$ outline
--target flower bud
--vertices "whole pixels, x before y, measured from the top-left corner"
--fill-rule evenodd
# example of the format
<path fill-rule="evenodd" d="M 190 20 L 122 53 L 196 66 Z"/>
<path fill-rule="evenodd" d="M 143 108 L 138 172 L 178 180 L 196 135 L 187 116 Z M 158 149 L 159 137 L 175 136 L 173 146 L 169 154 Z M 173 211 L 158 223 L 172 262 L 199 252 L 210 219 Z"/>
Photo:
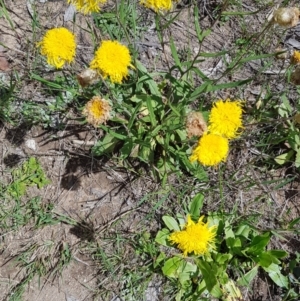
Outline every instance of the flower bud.
<path fill-rule="evenodd" d="M 83 70 L 80 74 L 77 75 L 77 79 L 79 83 L 82 87 L 85 87 L 95 83 L 99 80 L 99 76 L 97 72 L 97 71 L 88 68 L 88 69 Z"/>
<path fill-rule="evenodd" d="M 287 49 L 278 48 L 276 49 L 275 50 L 275 57 L 276 59 L 285 60 L 288 56 Z"/>
<path fill-rule="evenodd" d="M 199 137 L 203 135 L 203 133 L 207 131 L 207 125 L 204 119 L 202 114 L 199 112 L 198 112 L 192 111 L 194 112 L 190 112 L 187 116 L 186 125 L 187 134 L 189 138 L 195 136 Z"/>

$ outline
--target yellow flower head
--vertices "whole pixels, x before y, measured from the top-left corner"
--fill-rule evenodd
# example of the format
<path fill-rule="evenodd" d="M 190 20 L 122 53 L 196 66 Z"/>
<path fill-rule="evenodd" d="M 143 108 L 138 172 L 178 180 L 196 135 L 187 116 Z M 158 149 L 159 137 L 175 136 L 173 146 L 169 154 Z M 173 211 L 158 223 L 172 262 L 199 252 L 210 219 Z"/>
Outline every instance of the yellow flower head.
<path fill-rule="evenodd" d="M 100 5 L 105 3 L 108 1 L 106 0 L 68 0 L 68 4 L 69 3 L 73 4 L 76 8 L 76 9 L 81 11 L 85 14 L 88 14 L 94 12 L 99 12 L 100 10 Z"/>
<path fill-rule="evenodd" d="M 47 31 L 45 35 L 41 41 L 37 44 L 40 48 L 41 54 L 47 57 L 47 63 L 57 68 L 61 68 L 66 62 L 70 63 L 74 60 L 76 49 L 76 44 L 75 37 L 70 31 L 65 28 L 55 28 Z"/>
<path fill-rule="evenodd" d="M 87 121 L 95 127 L 99 126 L 100 124 L 105 123 L 109 119 L 110 115 L 111 108 L 109 103 L 105 100 L 98 96 L 94 96 L 90 101 L 88 101 L 82 113 L 87 119 Z"/>
<path fill-rule="evenodd" d="M 209 119 L 209 129 L 210 133 L 220 135 L 225 137 L 229 139 L 236 138 L 238 135 L 238 131 L 242 126 L 242 110 L 240 101 L 231 101 L 228 99 L 225 101 L 220 100 L 215 102 L 214 106 L 211 111 Z"/>
<path fill-rule="evenodd" d="M 172 9 L 172 0 L 141 0 L 140 3 L 142 5 L 143 5 L 148 8 L 152 9 L 156 12 L 161 11 L 168 11 Z"/>
<path fill-rule="evenodd" d="M 121 44 L 117 41 L 112 41 L 108 40 L 102 42 L 101 45 L 96 52 L 94 58 L 90 64 L 90 68 L 98 71 L 104 78 L 109 77 L 112 82 L 117 83 L 121 83 L 123 79 L 127 77 L 129 73 L 128 68 L 131 64 L 131 59 L 129 51 L 127 47 Z"/>
<path fill-rule="evenodd" d="M 295 50 L 293 53 L 293 55 L 291 57 L 291 64 L 294 64 L 295 65 L 300 63 L 300 52 Z"/>
<path fill-rule="evenodd" d="M 187 223 L 182 231 L 176 231 L 169 235 L 169 239 L 172 243 L 177 244 L 179 249 L 183 252 L 184 256 L 187 256 L 188 254 L 193 252 L 196 255 L 202 255 L 207 254 L 210 250 L 215 248 L 215 245 L 214 245 L 217 227 L 213 226 L 209 227 L 208 223 L 204 223 L 203 220 L 204 216 L 200 217 L 196 224 L 191 218 L 189 214 L 187 218 Z"/>
<path fill-rule="evenodd" d="M 218 165 L 221 161 L 225 161 L 227 157 L 229 149 L 229 144 L 228 139 L 218 135 L 212 134 L 206 134 L 201 137 L 196 148 L 194 149 L 190 158 L 191 162 L 195 161 L 199 161 L 202 165 L 209 166 L 214 166 Z"/>

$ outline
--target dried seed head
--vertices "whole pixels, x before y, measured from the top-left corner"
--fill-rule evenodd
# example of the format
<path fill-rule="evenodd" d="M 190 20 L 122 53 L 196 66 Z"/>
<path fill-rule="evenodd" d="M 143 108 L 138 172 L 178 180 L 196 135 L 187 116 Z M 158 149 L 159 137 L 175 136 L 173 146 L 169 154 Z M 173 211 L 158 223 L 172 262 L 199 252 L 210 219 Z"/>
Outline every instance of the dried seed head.
<path fill-rule="evenodd" d="M 287 27 L 292 27 L 296 26 L 299 21 L 299 17 L 300 13 L 298 8 L 294 7 L 289 7 L 291 8 L 280 8 L 274 12 L 274 14 L 273 18 L 274 22 L 282 26 Z"/>
<path fill-rule="evenodd" d="M 285 60 L 288 56 L 287 49 L 278 48 L 276 49 L 275 50 L 275 57 L 276 59 Z"/>
<path fill-rule="evenodd" d="M 296 85 L 300 85 L 300 66 L 297 66 L 293 73 L 292 72 L 291 78 L 291 82 Z"/>
<path fill-rule="evenodd" d="M 97 71 L 88 68 L 88 69 L 83 70 L 80 74 L 77 75 L 77 79 L 79 83 L 82 87 L 85 87 L 95 83 L 99 80 L 99 76 L 97 72 Z"/>
<path fill-rule="evenodd" d="M 190 138 L 194 136 L 195 136 L 199 137 L 203 135 L 203 133 L 207 131 L 207 125 L 203 117 L 202 113 L 192 111 L 194 112 L 190 112 L 187 116 L 186 123 L 186 128 L 188 137 Z"/>
<path fill-rule="evenodd" d="M 99 125 L 104 123 L 105 125 L 106 121 L 110 118 L 111 107 L 108 101 L 104 99 L 103 99 L 99 96 L 94 96 L 91 100 L 87 102 L 82 112 L 82 113 L 86 118 L 88 123 L 92 124 L 94 127 L 98 127 Z"/>

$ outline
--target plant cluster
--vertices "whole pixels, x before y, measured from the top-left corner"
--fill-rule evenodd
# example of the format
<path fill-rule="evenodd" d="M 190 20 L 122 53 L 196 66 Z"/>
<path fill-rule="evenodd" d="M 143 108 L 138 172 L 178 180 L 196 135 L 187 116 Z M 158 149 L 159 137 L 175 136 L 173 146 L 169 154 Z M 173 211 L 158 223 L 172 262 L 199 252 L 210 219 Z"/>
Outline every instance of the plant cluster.
<path fill-rule="evenodd" d="M 171 49 L 175 64 L 174 68 L 180 76 L 175 77 L 172 72 L 151 73 L 136 59 L 132 59 L 128 47 L 115 40 L 103 40 L 88 68 L 78 75 L 79 82 L 83 89 L 96 85 L 99 80 L 108 80 L 107 85 L 111 97 L 94 96 L 85 106 L 82 113 L 90 124 L 103 130 L 107 134 L 91 149 L 96 156 L 107 154 L 118 153 L 118 159 L 136 158 L 150 166 L 153 174 L 157 179 L 165 181 L 169 174 L 184 170 L 192 174 L 199 179 L 205 180 L 207 176 L 202 166 L 215 167 L 227 159 L 230 141 L 239 137 L 242 133 L 243 125 L 242 117 L 244 100 L 215 100 L 211 106 L 204 102 L 199 110 L 192 110 L 191 105 L 204 92 L 215 91 L 226 87 L 226 85 L 212 86 L 212 82 L 197 70 L 193 61 L 182 65 L 175 46 L 171 39 Z M 226 300 L 238 300 L 242 298 L 238 286 L 248 286 L 262 268 L 277 285 L 289 291 L 289 281 L 287 276 L 282 273 L 282 260 L 288 255 L 285 251 L 267 249 L 273 233 L 269 231 L 261 232 L 246 221 L 236 222 L 228 216 L 218 212 L 209 213 L 207 218 L 199 215 L 203 202 L 203 195 L 198 195 L 193 199 L 187 217 L 176 214 L 179 223 L 172 216 L 163 216 L 166 227 L 158 232 L 155 241 L 168 248 L 177 246 L 183 254 L 169 255 L 171 252 L 160 252 L 154 262 L 154 268 L 159 269 L 177 288 L 176 300 L 196 300 L 214 297 Z M 50 40 L 50 30 L 39 45 L 42 54 L 47 56 L 47 62 L 58 68 L 62 67 L 62 62 L 69 62 L 74 58 L 75 44 L 70 32 L 70 47 L 65 49 L 69 56 L 56 54 L 56 47 L 46 46 L 55 44 L 55 40 Z M 298 126 L 298 112 L 292 120 L 287 121 L 288 144 L 292 149 L 274 159 L 279 164 L 286 163 L 296 152 L 296 166 L 299 166 L 298 159 L 300 152 Z M 295 8 L 277 10 L 270 21 L 286 27 L 294 27 L 299 18 L 299 11 Z M 156 12 L 156 23 L 158 30 L 160 18 L 173 6 L 172 0 L 143 0 L 139 3 Z M 69 1 L 85 13 L 99 11 L 99 5 L 106 1 Z M 195 89 L 186 78 L 192 73 L 199 75 L 204 82 L 201 86 Z M 286 101 L 278 107 L 279 115 L 288 119 L 292 112 L 291 107 Z M 291 77 L 292 81 L 297 82 L 297 66 L 300 60 L 299 52 L 295 51 L 290 58 L 291 66 L 296 65 L 296 70 Z M 203 32 L 196 26 L 200 44 L 207 33 Z M 231 83 L 229 87 L 238 87 L 246 82 Z M 239 61 L 228 67 L 233 69 Z M 118 87 L 126 82 L 122 90 Z"/>
<path fill-rule="evenodd" d="M 236 220 L 233 215 L 226 215 L 219 212 L 210 212 L 204 223 L 204 216 L 198 217 L 204 201 L 204 195 L 198 194 L 192 200 L 186 222 L 184 216 L 177 214 L 177 220 L 170 216 L 164 216 L 163 220 L 167 228 L 162 229 L 156 234 L 155 242 L 165 247 L 165 250 L 161 250 L 156 256 L 154 263 L 154 267 L 161 270 L 164 275 L 169 278 L 178 291 L 174 300 L 209 300 L 213 297 L 228 301 L 243 299 L 238 286 L 248 286 L 258 273 L 260 269 L 264 270 L 276 285 L 287 290 L 287 296 L 292 297 L 296 294 L 290 287 L 288 276 L 282 273 L 283 259 L 289 255 L 284 250 L 268 249 L 271 237 L 276 233 L 269 231 L 259 231 L 246 220 Z M 168 250 L 177 246 L 184 254 L 175 254 Z"/>
<path fill-rule="evenodd" d="M 19 198 L 25 194 L 27 187 L 35 185 L 40 189 L 51 182 L 46 176 L 41 166 L 35 157 L 31 157 L 26 161 L 24 162 L 20 168 L 17 168 L 12 171 L 12 183 L 5 188 L 5 192 L 9 194 L 12 198 Z"/>
<path fill-rule="evenodd" d="M 93 153 L 98 156 L 118 151 L 120 159 L 131 158 L 137 158 L 150 165 L 153 174 L 157 179 L 166 178 L 170 174 L 183 169 L 203 180 L 206 176 L 202 166 L 216 166 L 227 158 L 229 150 L 229 139 L 237 138 L 238 132 L 242 127 L 242 114 L 241 101 L 221 100 L 215 102 L 212 108 L 208 126 L 202 116 L 201 134 L 195 130 L 195 123 L 199 122 L 199 117 L 191 118 L 190 106 L 196 98 L 194 88 L 182 77 L 190 69 L 198 73 L 192 63 L 186 70 L 180 64 L 175 46 L 172 47 L 172 54 L 182 75 L 178 81 L 170 73 L 150 74 L 138 60 L 132 60 L 128 47 L 115 40 L 102 40 L 100 46 L 96 51 L 88 69 L 82 71 L 77 77 L 80 85 L 84 88 L 94 84 L 101 78 L 110 80 L 110 94 L 116 94 L 113 101 L 97 95 L 87 102 L 82 113 L 93 126 L 102 128 L 106 133 L 105 137 L 97 143 L 93 149 Z M 65 28 L 56 28 L 48 31 L 38 46 L 41 50 L 41 54 L 46 56 L 48 63 L 56 68 L 60 68 L 74 60 L 76 45 L 74 35 Z M 171 10 L 172 1 L 142 1 L 141 4 L 154 10 L 159 18 L 163 11 Z M 129 67 L 135 71 L 131 76 L 136 81 L 128 81 L 129 88 L 119 94 L 117 85 L 122 84 L 129 76 Z M 75 1 L 78 8 L 88 7 L 93 13 L 97 1 Z M 193 136 L 200 137 L 197 146 L 193 147 Z M 203 33 L 199 32 L 199 41 L 204 39 Z M 161 84 L 157 84 L 156 76 L 160 77 Z M 201 165 L 193 164 L 197 160 Z M 194 117 L 201 113 L 196 111 Z"/>

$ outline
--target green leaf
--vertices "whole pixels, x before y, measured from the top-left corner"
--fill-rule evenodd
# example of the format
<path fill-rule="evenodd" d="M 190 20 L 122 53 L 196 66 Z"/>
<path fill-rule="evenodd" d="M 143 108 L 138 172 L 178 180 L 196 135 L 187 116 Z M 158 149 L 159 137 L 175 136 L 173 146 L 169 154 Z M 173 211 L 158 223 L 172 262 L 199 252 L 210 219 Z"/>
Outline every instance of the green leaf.
<path fill-rule="evenodd" d="M 260 266 L 256 266 L 253 268 L 240 278 L 237 280 L 237 284 L 243 286 L 249 286 L 251 281 L 254 279 L 258 272 L 258 267 Z"/>
<path fill-rule="evenodd" d="M 150 134 L 152 138 L 153 137 L 156 137 L 158 133 L 159 133 L 162 128 L 162 125 L 158 125 L 157 127 L 152 130 Z"/>
<path fill-rule="evenodd" d="M 43 78 L 36 74 L 32 73 L 31 74 L 31 79 L 34 79 L 46 85 L 51 88 L 60 89 L 64 88 L 63 87 L 63 86 L 54 82 L 49 81 Z"/>
<path fill-rule="evenodd" d="M 284 118 L 288 118 L 289 114 L 288 110 L 285 104 L 283 103 L 281 103 L 281 104 L 277 106 L 278 112 L 279 115 Z"/>
<path fill-rule="evenodd" d="M 285 251 L 281 250 L 270 250 L 265 252 L 279 259 L 282 259 L 288 256 L 290 254 Z"/>
<path fill-rule="evenodd" d="M 251 227 L 250 229 L 249 225 L 240 225 L 238 229 L 237 229 L 235 233 L 237 237 L 238 236 L 241 236 L 247 239 L 248 239 L 249 235 L 250 231 L 251 233 Z"/>
<path fill-rule="evenodd" d="M 248 57 L 241 60 L 240 63 L 243 64 L 250 61 L 261 59 L 272 57 L 274 57 L 274 56 L 273 52 L 272 54 L 268 54 L 254 55 Z M 233 66 L 229 66 L 230 69 Z"/>
<path fill-rule="evenodd" d="M 263 252 L 265 248 L 268 244 L 270 240 L 271 236 L 271 232 L 267 232 L 262 235 L 258 235 L 254 237 L 249 246 L 246 250 L 247 253 L 250 254 L 254 255 L 258 255 Z"/>
<path fill-rule="evenodd" d="M 173 217 L 169 216 L 163 216 L 162 218 L 164 222 L 169 229 L 169 230 L 174 231 L 174 230 L 176 231 L 180 231 L 180 228 L 177 222 Z"/>
<path fill-rule="evenodd" d="M 288 289 L 288 278 L 285 276 L 281 274 L 281 269 L 279 265 L 273 263 L 268 267 L 263 267 L 263 269 L 267 272 L 269 276 L 279 287 L 283 287 L 287 289 Z"/>
<path fill-rule="evenodd" d="M 162 263 L 166 258 L 166 254 L 164 252 L 160 252 L 158 256 L 156 258 L 153 264 L 153 267 L 156 268 L 161 264 L 159 263 Z"/>
<path fill-rule="evenodd" d="M 199 43 L 202 43 L 203 39 L 211 33 L 211 30 L 208 30 L 202 31 L 200 27 L 199 20 L 199 12 L 198 7 L 196 4 L 194 7 L 194 22 L 193 22 L 195 26 L 195 31 L 196 29 L 197 36 Z"/>
<path fill-rule="evenodd" d="M 211 92 L 220 90 L 224 89 L 237 87 L 242 86 L 252 81 L 252 78 L 250 78 L 250 79 L 238 81 L 232 82 L 227 83 L 219 84 L 210 85 L 206 90 L 206 92 Z"/>
<path fill-rule="evenodd" d="M 186 154 L 183 155 L 185 156 L 180 156 L 181 164 L 183 164 L 183 167 L 196 178 L 201 181 L 204 182 L 208 180 L 208 176 L 203 166 L 196 163 L 191 163 L 188 158 Z"/>
<path fill-rule="evenodd" d="M 149 112 L 150 120 L 153 127 L 155 127 L 157 124 L 157 122 L 153 108 L 153 105 L 150 97 L 147 97 L 146 102 L 147 108 Z"/>
<path fill-rule="evenodd" d="M 198 193 L 198 194 L 194 196 L 191 203 L 189 212 L 193 219 L 198 219 L 200 215 L 200 212 L 202 208 L 204 201 L 204 195 L 200 193 Z"/>
<path fill-rule="evenodd" d="M 137 85 L 147 84 L 149 87 L 151 94 L 152 95 L 161 96 L 161 94 L 157 85 L 152 76 L 148 72 L 146 68 L 144 67 L 140 61 L 136 60 L 136 66 L 139 71 L 143 74 L 139 79 L 137 83 Z"/>
<path fill-rule="evenodd" d="M 294 150 L 291 150 L 286 153 L 284 153 L 274 158 L 275 162 L 280 165 L 282 165 L 286 163 L 290 162 L 291 157 L 294 155 Z"/>
<path fill-rule="evenodd" d="M 237 87 L 242 86 L 252 81 L 252 78 L 250 78 L 250 79 L 232 82 L 219 84 L 216 84 L 212 81 L 207 80 L 199 87 L 195 89 L 195 90 L 191 95 L 189 101 L 191 102 L 197 99 L 203 93 L 212 92 L 220 90 L 229 88 L 233 88 Z"/>
<path fill-rule="evenodd" d="M 242 255 L 242 243 L 240 238 L 236 238 L 230 237 L 226 239 L 226 244 L 228 247 L 231 254 L 236 255 Z"/>
<path fill-rule="evenodd" d="M 288 228 L 292 228 L 297 224 L 300 222 L 300 217 L 299 217 L 297 218 L 296 218 L 293 220 L 288 224 Z"/>
<path fill-rule="evenodd" d="M 233 232 L 231 224 L 227 221 L 226 220 L 224 229 L 225 235 L 226 240 L 228 238 L 235 238 L 235 233 Z"/>
<path fill-rule="evenodd" d="M 162 268 L 162 271 L 165 276 L 172 278 L 178 278 L 178 276 L 182 269 L 181 270 L 182 265 L 184 262 L 184 260 L 178 257 L 173 257 L 167 260 Z"/>
<path fill-rule="evenodd" d="M 197 271 L 197 267 L 196 265 L 192 263 L 187 261 L 183 261 L 179 272 L 178 279 L 182 287 L 187 287 L 191 286 L 191 278 L 193 274 Z"/>
<path fill-rule="evenodd" d="M 285 95 L 287 94 L 283 94 L 281 97 L 282 103 L 289 114 L 293 112 L 293 109 L 287 96 Z M 288 117 L 287 115 L 286 117 Z"/>
<path fill-rule="evenodd" d="M 231 255 L 233 254 L 226 253 L 224 254 L 218 253 L 216 258 L 216 262 L 221 265 L 226 264 L 230 261 L 228 260 L 231 260 L 233 256 Z"/>
<path fill-rule="evenodd" d="M 300 167 L 300 148 L 299 148 L 296 153 L 295 164 L 295 165 L 297 168 Z"/>
<path fill-rule="evenodd" d="M 111 153 L 114 149 L 116 145 L 119 141 L 114 137 L 107 133 L 103 139 L 102 140 L 98 140 L 97 142 L 92 149 L 92 153 L 97 156 L 102 156 L 100 155 Z"/>
<path fill-rule="evenodd" d="M 99 126 L 106 132 L 110 134 L 111 136 L 116 138 L 120 140 L 127 140 L 128 137 L 127 132 L 125 135 L 125 131 L 123 129 L 118 132 L 113 131 L 112 129 L 104 125 Z"/>
<path fill-rule="evenodd" d="M 182 301 L 182 297 L 184 296 L 185 290 L 186 289 L 180 289 L 177 293 L 175 297 L 175 301 Z"/>
<path fill-rule="evenodd" d="M 198 40 L 201 44 L 202 40 L 202 35 L 201 35 L 202 33 L 200 28 L 199 19 L 199 12 L 198 7 L 196 4 L 194 7 L 194 23 L 196 32 L 198 39 Z"/>
<path fill-rule="evenodd" d="M 138 115 L 139 110 L 140 112 L 140 108 L 141 108 L 143 103 L 142 102 L 142 101 L 138 103 L 133 113 L 130 118 L 127 126 L 129 130 L 131 129 Z"/>
<path fill-rule="evenodd" d="M 120 150 L 121 156 L 121 158 L 125 159 L 126 158 L 131 154 L 132 150 L 134 145 L 133 140 L 132 138 L 128 138 L 125 142 Z"/>
<path fill-rule="evenodd" d="M 206 92 L 207 88 L 212 81 L 208 80 L 206 81 L 199 87 L 195 89 L 193 93 L 192 93 L 190 97 L 189 102 L 192 102 L 198 98 L 202 93 Z"/>
<path fill-rule="evenodd" d="M 215 275 L 215 272 L 212 267 L 209 263 L 205 261 L 200 259 L 198 262 L 198 265 L 200 269 L 203 276 L 204 282 L 205 280 L 206 288 L 210 293 L 217 284 L 217 279 Z"/>
<path fill-rule="evenodd" d="M 177 129 L 176 132 L 178 135 L 181 141 L 182 141 L 186 140 L 187 136 L 187 134 L 185 130 L 183 130 Z"/>
<path fill-rule="evenodd" d="M 255 261 L 261 265 L 263 267 L 269 267 L 272 263 L 276 264 L 280 264 L 280 261 L 274 256 L 270 253 L 266 251 L 267 252 L 261 252 L 263 253 L 259 254 L 257 258 L 255 258 Z"/>
<path fill-rule="evenodd" d="M 139 156 L 138 154 L 139 159 L 140 159 L 146 163 L 149 164 L 149 163 L 153 163 L 154 156 L 154 152 L 151 146 L 150 147 L 142 145 L 139 150 Z"/>
<path fill-rule="evenodd" d="M 170 46 L 172 55 L 175 62 L 175 63 L 180 70 L 181 72 L 181 63 L 179 59 L 177 51 L 172 37 L 171 35 L 169 40 L 170 42 Z"/>
<path fill-rule="evenodd" d="M 220 284 L 216 284 L 212 289 L 210 292 L 213 297 L 217 298 L 221 298 L 223 295 L 223 293 L 219 285 Z"/>
<path fill-rule="evenodd" d="M 157 236 L 156 234 L 155 242 L 162 245 L 166 246 L 170 246 L 170 243 L 168 239 L 170 234 L 170 231 L 168 229 L 164 228 L 164 229 L 158 231 Z"/>
<path fill-rule="evenodd" d="M 237 12 L 233 11 L 222 11 L 221 14 L 224 15 L 236 15 L 240 16 L 245 15 L 251 15 L 255 14 L 254 15 L 258 13 L 259 12 L 261 11 L 259 10 L 251 12 L 246 11 L 248 12 L 241 11 L 243 12 L 235 11 Z"/>

